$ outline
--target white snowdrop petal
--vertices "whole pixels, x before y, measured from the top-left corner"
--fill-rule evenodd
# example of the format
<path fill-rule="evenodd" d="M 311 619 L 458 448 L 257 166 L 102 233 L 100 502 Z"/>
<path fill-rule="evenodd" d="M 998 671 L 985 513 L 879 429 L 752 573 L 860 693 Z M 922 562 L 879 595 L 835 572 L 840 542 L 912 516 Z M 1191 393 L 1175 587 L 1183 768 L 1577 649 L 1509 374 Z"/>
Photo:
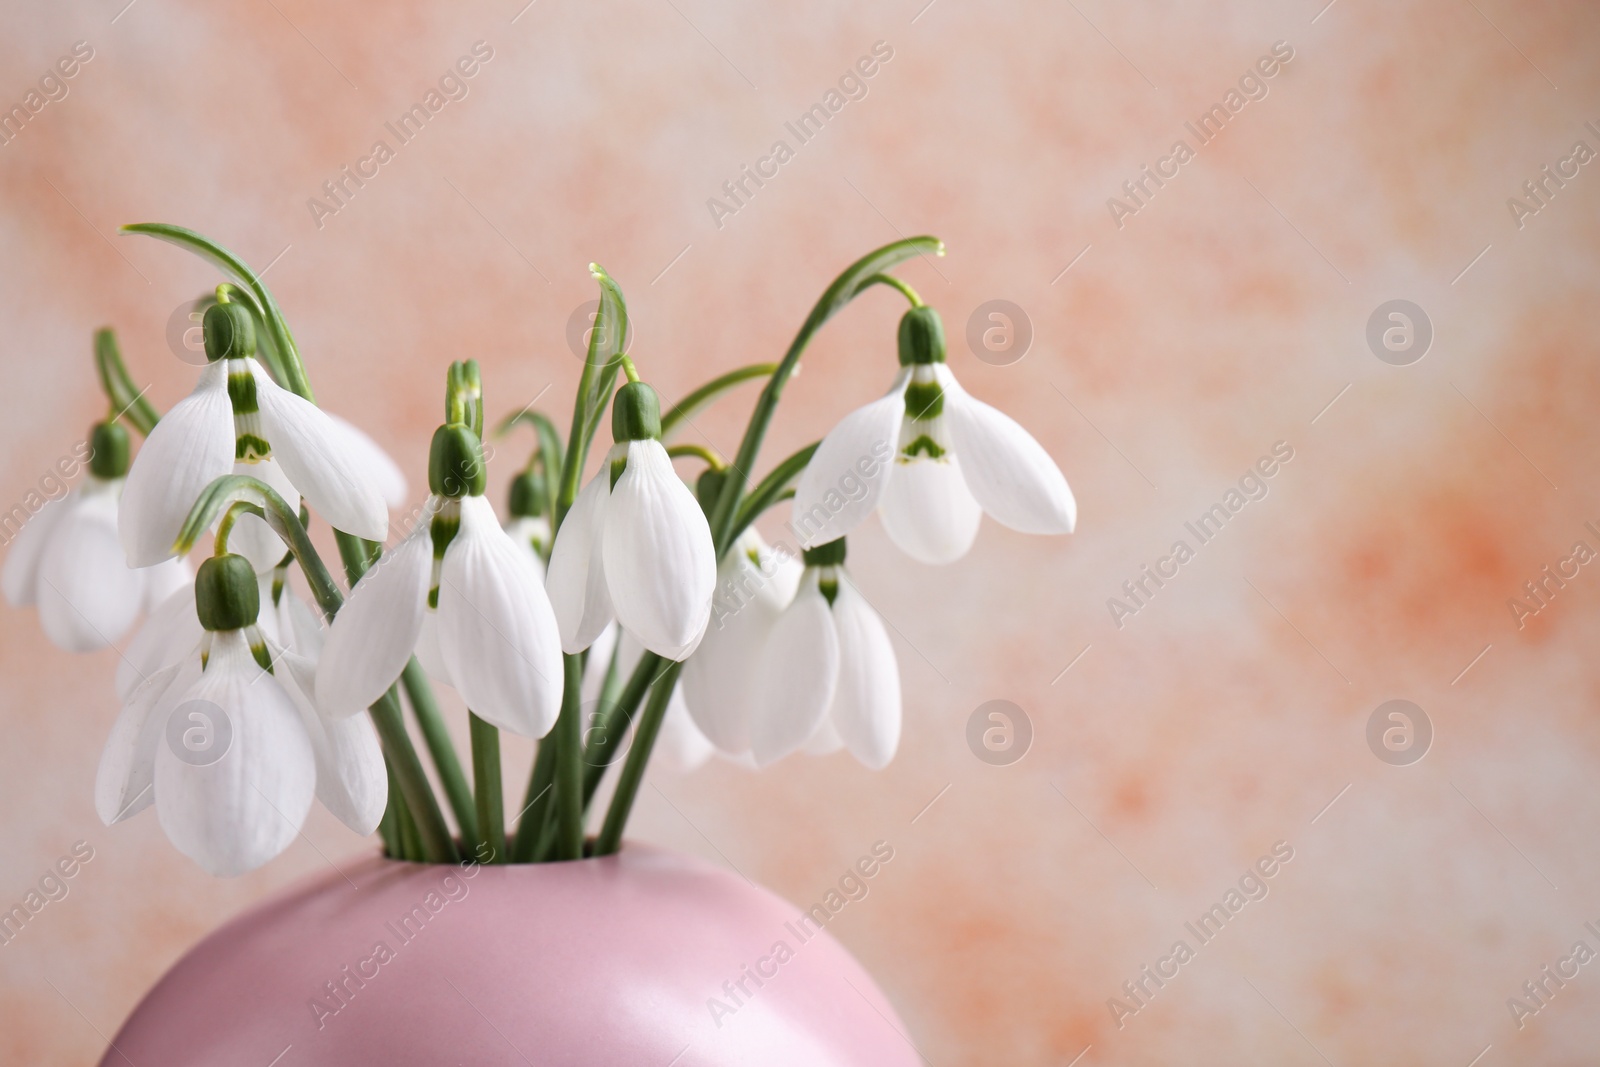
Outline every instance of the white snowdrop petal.
<path fill-rule="evenodd" d="M 840 655 L 839 642 L 829 605 L 818 589 L 816 572 L 808 572 L 794 601 L 777 622 L 762 654 L 760 671 L 761 685 L 751 732 L 752 751 L 758 765 L 765 766 L 799 749 L 817 730 L 832 704 L 837 682 Z"/>
<path fill-rule="evenodd" d="M 193 572 L 187 560 L 178 556 L 150 567 L 138 569 L 144 580 L 143 605 L 146 612 L 153 611 L 174 593 L 191 585 L 193 580 Z"/>
<path fill-rule="evenodd" d="M 625 469 L 613 489 L 605 517 L 602 544 L 606 582 L 619 624 L 651 651 L 669 659 L 682 659 L 694 649 L 707 626 L 716 580 L 717 565 L 709 525 L 692 493 L 676 474 L 664 447 L 657 440 L 629 441 Z"/>
<path fill-rule="evenodd" d="M 424 614 L 416 646 L 415 653 L 420 665 L 433 681 L 439 684 L 454 687 L 440 648 L 437 611 L 428 611 Z"/>
<path fill-rule="evenodd" d="M 318 663 L 315 693 L 321 711 L 334 718 L 363 711 L 379 699 L 398 678 L 416 647 L 426 605 L 432 559 L 430 524 L 426 515 L 397 548 L 381 557 L 359 581 L 331 625 Z"/>
<path fill-rule="evenodd" d="M 983 512 L 968 489 L 954 452 L 948 452 L 938 460 L 921 456 L 908 460 L 897 460 L 893 475 L 885 489 L 880 507 L 881 518 L 886 532 L 893 543 L 914 560 L 928 564 L 949 563 L 964 556 L 974 542 Z"/>
<path fill-rule="evenodd" d="M 454 686 L 472 711 L 490 723 L 522 736 L 543 737 L 559 715 L 564 680 L 559 629 L 543 585 L 526 558 L 501 529 L 490 504 L 480 495 L 461 499 L 461 528 L 446 550 L 440 577 L 437 618 L 440 653 Z"/>
<path fill-rule="evenodd" d="M 240 631 L 217 633 L 208 665 L 198 682 L 176 703 L 171 715 L 189 719 L 208 743 L 224 749 L 214 758 L 204 745 L 192 749 L 163 740 L 156 745 L 154 788 L 155 804 L 162 828 L 174 845 L 211 874 L 228 878 L 256 868 L 278 855 L 296 838 L 313 799 L 316 782 L 315 756 L 297 711 L 278 681 L 257 666 Z"/>
<path fill-rule="evenodd" d="M 1064 476 L 1048 453 L 1026 430 L 1004 413 L 967 395 L 946 367 L 940 366 L 940 382 L 945 394 L 944 411 L 952 445 L 969 489 L 984 511 L 1001 524 L 1025 534 L 1071 534 L 1076 520 L 1076 502 Z"/>
<path fill-rule="evenodd" d="M 175 555 L 173 544 L 196 499 L 209 483 L 230 473 L 234 465 L 235 442 L 233 415 L 226 382 L 226 360 L 220 360 L 202 369 L 196 389 L 161 418 L 137 453 L 123 489 L 119 511 L 119 534 L 130 567 L 151 566 Z"/>
<path fill-rule="evenodd" d="M 268 573 L 280 563 L 288 552 L 288 546 L 261 517 L 246 514 L 238 517 L 229 535 L 228 547 L 231 552 L 244 556 L 258 573 Z M 301 499 L 299 492 L 279 463 L 270 459 L 234 463 L 233 473 L 253 477 L 271 487 L 293 511 L 298 512 Z"/>
<path fill-rule="evenodd" d="M 153 780 L 156 749 L 163 735 L 167 718 L 177 701 L 200 677 L 198 638 L 189 648 L 186 662 L 175 662 L 155 672 L 126 698 L 102 750 L 95 781 L 95 804 L 97 813 L 105 825 L 110 826 L 148 807 L 153 801 Z"/>
<path fill-rule="evenodd" d="M 362 430 L 335 413 L 329 412 L 328 417 L 336 431 L 343 435 L 345 452 L 362 468 L 368 482 L 376 488 L 388 507 L 397 510 L 405 507 L 408 497 L 408 483 L 402 470 L 383 448 Z"/>
<path fill-rule="evenodd" d="M 874 771 L 887 765 L 895 753 L 901 733 L 902 715 L 901 690 L 896 657 L 882 620 L 855 588 L 847 574 L 842 574 L 832 609 L 840 646 L 839 680 L 829 718 L 839 737 L 860 762 Z"/>
<path fill-rule="evenodd" d="M 384 813 L 388 794 L 388 777 L 379 739 L 370 716 L 362 715 L 329 720 L 317 710 L 311 697 L 314 690 L 315 663 L 295 652 L 274 650 L 274 671 L 299 714 L 313 750 L 316 769 L 316 796 L 323 806 L 355 833 L 368 836 L 376 829 Z"/>
<path fill-rule="evenodd" d="M 700 646 L 685 664 L 680 681 L 690 713 L 701 732 L 721 751 L 731 756 L 750 751 L 751 726 L 761 685 L 760 660 L 773 628 L 793 595 L 801 566 L 790 558 L 779 559 L 767 554 L 763 559 L 768 575 L 748 557 L 752 549 L 761 557 L 760 549 L 743 537 L 722 560 L 710 621 Z"/>
<path fill-rule="evenodd" d="M 59 647 L 72 652 L 89 652 L 115 643 L 129 629 L 142 607 L 144 582 L 140 574 L 127 566 L 118 535 L 115 496 L 101 487 L 86 486 L 73 494 L 39 562 L 37 596 L 40 625 L 49 639 Z"/>
<path fill-rule="evenodd" d="M 589 647 L 615 617 L 605 577 L 601 539 L 609 503 L 609 468 L 608 463 L 580 492 L 557 532 L 545 584 L 559 625 L 563 651 L 574 655 Z"/>
<path fill-rule="evenodd" d="M 798 480 L 793 501 L 792 527 L 804 548 L 833 541 L 851 532 L 876 508 L 887 481 L 892 478 L 891 466 L 905 412 L 904 392 L 910 379 L 910 369 L 902 369 L 888 394 L 850 413 L 827 434 Z"/>
<path fill-rule="evenodd" d="M 187 653 L 197 647 L 204 633 L 198 617 L 192 586 L 185 586 L 173 592 L 148 615 L 120 657 L 115 675 L 115 686 L 119 698 L 126 704 L 136 689 L 164 668 L 176 663 Z"/>
<path fill-rule="evenodd" d="M 349 428 L 340 429 L 322 409 L 274 383 L 264 369 L 252 359 L 248 361 L 256 382 L 257 399 L 263 428 L 274 456 L 302 496 L 334 527 L 368 540 L 383 542 L 387 535 L 388 513 L 383 494 L 357 449 L 350 448 Z"/>
<path fill-rule="evenodd" d="M 815 732 L 802 748 L 804 754 L 812 756 L 825 756 L 840 751 L 845 747 L 845 743 L 835 726 L 831 716 L 825 716 Z"/>
<path fill-rule="evenodd" d="M 55 527 L 71 509 L 66 498 L 47 500 L 30 515 L 25 504 L 20 504 L 8 514 L 0 517 L 3 521 L 6 534 L 12 538 L 0 579 L 6 601 L 14 607 L 25 607 L 35 604 L 39 563 L 52 538 Z M 19 510 L 23 513 L 19 526 L 14 527 L 17 521 L 14 517 Z"/>

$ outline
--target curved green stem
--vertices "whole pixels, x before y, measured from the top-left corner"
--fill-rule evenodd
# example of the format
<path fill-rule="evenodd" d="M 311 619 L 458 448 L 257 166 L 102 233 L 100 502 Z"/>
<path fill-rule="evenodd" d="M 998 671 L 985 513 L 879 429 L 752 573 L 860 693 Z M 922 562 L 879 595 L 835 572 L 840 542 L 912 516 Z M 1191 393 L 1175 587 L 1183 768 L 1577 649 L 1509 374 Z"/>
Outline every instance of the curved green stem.
<path fill-rule="evenodd" d="M 767 377 L 777 370 L 778 363 L 759 363 L 738 368 L 709 381 L 687 395 L 662 416 L 661 425 L 663 439 L 670 435 L 680 422 L 686 421 L 693 415 L 726 392 L 740 384 L 756 378 Z"/>
<path fill-rule="evenodd" d="M 576 395 L 568 445 L 564 453 L 555 510 L 552 515 L 552 534 L 557 530 L 576 497 L 589 445 L 612 390 L 627 326 L 627 310 L 620 288 L 598 264 L 590 264 L 591 273 L 600 284 L 600 298 L 583 370 Z"/>
<path fill-rule="evenodd" d="M 147 437 L 158 421 L 159 415 L 155 408 L 143 395 L 143 391 L 136 389 L 122 359 L 114 331 L 107 327 L 97 331 L 94 338 L 95 360 L 102 387 L 110 403 L 114 416 L 122 418 L 142 434 Z"/>
<path fill-rule="evenodd" d="M 740 503 L 730 535 L 730 545 L 761 514 L 780 500 L 787 493 L 791 495 L 790 483 L 800 475 L 821 443 L 820 441 L 801 448 L 778 464 Z"/>
<path fill-rule="evenodd" d="M 667 451 L 669 458 L 678 458 L 691 457 L 702 459 L 714 470 L 722 471 L 726 466 L 726 460 L 713 449 L 702 445 L 691 443 L 680 443 L 668 447 Z"/>
<path fill-rule="evenodd" d="M 760 396 L 710 517 L 710 523 L 719 560 L 731 544 L 731 535 L 748 472 L 752 469 L 783 390 L 810 339 L 832 316 L 868 287 L 877 284 L 885 271 L 906 260 L 924 254 L 943 255 L 943 243 L 932 236 L 920 236 L 891 243 L 862 257 L 838 276 L 817 301 Z"/>
<path fill-rule="evenodd" d="M 266 339 L 281 360 L 284 379 L 281 384 L 309 401 L 314 399 L 301 357 L 282 313 L 275 299 L 256 273 L 236 255 L 211 239 L 186 228 L 166 223 L 139 223 L 122 226 L 120 232 L 147 235 L 177 245 L 205 258 L 243 282 L 254 296 L 259 306 L 253 309 L 262 316 L 266 330 Z"/>
<path fill-rule="evenodd" d="M 867 279 L 860 289 L 864 289 L 874 284 L 882 284 L 894 288 L 907 298 L 913 308 L 919 308 L 925 306 L 920 297 L 912 287 L 896 276 L 884 273 L 878 273 Z"/>
<path fill-rule="evenodd" d="M 481 840 L 473 793 L 468 784 L 436 698 L 419 661 L 413 655 L 403 669 L 401 683 L 439 779 L 444 788 L 447 800 L 458 825 L 463 841 Z"/>

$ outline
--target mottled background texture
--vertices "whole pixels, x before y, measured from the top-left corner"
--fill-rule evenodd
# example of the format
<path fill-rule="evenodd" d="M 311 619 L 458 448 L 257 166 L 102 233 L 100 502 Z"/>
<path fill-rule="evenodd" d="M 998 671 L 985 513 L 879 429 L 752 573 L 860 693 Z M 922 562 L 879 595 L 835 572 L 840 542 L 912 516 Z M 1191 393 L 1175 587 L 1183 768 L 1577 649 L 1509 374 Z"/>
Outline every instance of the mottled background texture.
<path fill-rule="evenodd" d="M 595 293 L 585 265 L 602 262 L 628 293 L 639 366 L 670 399 L 720 370 L 779 355 L 820 290 L 850 260 L 901 235 L 937 233 L 950 252 L 901 271 L 946 316 L 953 368 L 973 393 L 1012 412 L 1060 462 L 1081 505 L 1074 537 L 1035 539 L 986 524 L 970 556 L 939 571 L 907 561 L 872 520 L 851 545 L 858 582 L 892 625 L 905 689 L 905 741 L 889 769 L 869 774 L 844 755 L 791 759 L 758 776 L 724 762 L 644 789 L 632 832 L 734 868 L 805 907 L 879 839 L 896 857 L 831 927 L 881 982 L 929 1064 L 1585 1064 L 1600 1046 L 1600 962 L 1585 967 L 1519 1027 L 1506 1002 L 1600 926 L 1599 565 L 1586 565 L 1522 620 L 1507 603 L 1581 541 L 1600 550 L 1595 300 L 1600 254 L 1600 140 L 1600 15 L 1591 4 L 1463 0 L 1115 4 L 899 0 L 797 4 L 632 0 L 321 5 L 304 0 L 79 0 L 10 4 L 0 36 L 0 105 L 10 109 L 80 40 L 94 56 L 0 153 L 0 313 L 4 321 L 0 504 L 20 502 L 103 409 L 89 360 L 92 330 L 116 325 L 134 374 L 163 409 L 190 389 L 195 371 L 167 343 L 171 313 L 220 279 L 186 253 L 115 229 L 131 221 L 174 221 L 213 235 L 267 274 L 299 338 L 321 401 L 367 428 L 420 481 L 449 359 L 481 360 L 491 418 L 537 397 L 564 422 L 579 367 L 565 340 L 570 316 Z M 165 968 L 201 935 L 284 884 L 371 849 L 319 809 L 286 855 L 249 877 L 213 881 L 173 850 L 149 814 L 107 831 L 90 803 L 94 766 L 114 712 L 114 650 L 76 659 L 47 645 L 28 611 L 0 609 L 0 905 L 11 906 L 80 839 L 95 858 L 0 954 L 0 1061 L 86 1063 Z M 818 338 L 779 412 L 764 463 L 813 438 L 888 383 L 899 298 L 880 288 L 843 312 Z M 1278 841 L 1294 851 L 1269 888 L 1135 1014 L 1107 1005 L 1207 909 Z M 1135 614 L 1114 618 L 1109 601 L 1276 445 L 1294 457 Z M 1395 767 L 1368 748 L 1368 717 L 1390 698 L 1418 704 L 1435 734 L 1424 760 Z M 1012 700 L 1032 722 L 1032 749 L 1008 767 L 980 762 L 965 739 L 974 708 Z M 1395 298 L 1420 306 L 1434 334 L 1421 361 L 1393 366 L 1368 346 L 1368 317 Z M 1033 337 L 1023 359 L 981 361 L 964 340 L 975 308 L 1000 298 L 1024 309 Z M 384 130 L 480 40 L 493 56 L 408 145 Z M 877 45 L 893 55 L 809 144 L 784 129 Z M 1186 130 L 1278 44 L 1291 57 L 1207 145 Z M 307 204 L 382 138 L 397 151 L 335 214 Z M 706 204 L 782 138 L 795 155 L 732 214 Z M 696 434 L 731 454 L 753 390 L 696 419 Z M 1183 138 L 1196 153 L 1136 201 L 1122 190 Z M 490 477 L 497 501 L 526 438 L 501 448 Z M 507 773 L 520 781 L 532 746 L 507 742 Z"/>

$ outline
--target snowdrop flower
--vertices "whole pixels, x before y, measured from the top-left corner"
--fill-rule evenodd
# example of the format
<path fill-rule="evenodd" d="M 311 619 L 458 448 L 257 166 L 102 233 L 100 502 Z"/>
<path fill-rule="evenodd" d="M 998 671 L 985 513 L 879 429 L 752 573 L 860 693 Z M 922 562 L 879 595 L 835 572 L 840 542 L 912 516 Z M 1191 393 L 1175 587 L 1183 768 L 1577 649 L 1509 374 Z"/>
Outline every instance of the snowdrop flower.
<path fill-rule="evenodd" d="M 651 386 L 632 381 L 617 391 L 613 412 L 613 446 L 601 471 L 584 487 L 556 534 L 547 583 L 559 623 L 563 651 L 573 655 L 590 646 L 613 618 L 649 650 L 668 659 L 682 660 L 694 650 L 709 623 L 717 566 L 710 528 L 692 493 L 677 476 L 660 438 L 659 400 Z"/>
<path fill-rule="evenodd" d="M 189 584 L 188 564 L 174 557 L 149 568 L 129 568 L 117 535 L 119 503 L 128 466 L 129 442 L 127 431 L 113 422 L 101 422 L 91 429 L 89 471 L 85 481 L 63 498 L 40 509 L 20 530 L 4 565 L 3 584 L 6 601 L 17 607 L 37 605 L 41 627 L 52 642 L 66 651 L 87 652 L 111 645 L 122 637 L 141 611 L 150 611 L 175 590 Z"/>
<path fill-rule="evenodd" d="M 760 685 L 750 736 L 756 764 L 765 766 L 809 744 L 815 752 L 829 751 L 833 730 L 853 755 L 870 769 L 882 769 L 894 755 L 901 731 L 901 695 L 896 658 L 881 620 L 856 589 L 843 566 L 846 548 L 843 539 L 804 552 L 805 567 L 796 595 L 772 629 L 760 659 Z"/>
<path fill-rule="evenodd" d="M 773 551 L 753 528 L 747 528 L 720 562 L 710 624 L 700 645 L 684 666 L 680 682 L 691 717 L 702 733 L 725 755 L 738 756 L 751 751 L 751 723 L 758 699 L 767 681 L 760 672 L 760 656 L 785 608 L 794 600 L 804 566 L 790 553 Z"/>
<path fill-rule="evenodd" d="M 480 441 L 469 427 L 454 423 L 439 428 L 433 440 L 430 461 L 430 495 L 417 526 L 358 582 L 332 624 L 317 667 L 317 697 L 322 707 L 336 717 L 354 715 L 377 701 L 399 676 L 430 626 L 434 649 L 423 661 L 457 690 L 475 714 L 494 725 L 523 736 L 542 737 L 556 721 L 562 697 L 563 672 L 556 619 L 537 571 L 501 526 L 484 494 L 486 475 Z"/>
<path fill-rule="evenodd" d="M 878 509 L 890 539 L 912 558 L 925 563 L 948 563 L 963 556 L 973 543 L 982 513 L 1019 532 L 1043 534 L 1071 533 L 1075 523 L 1076 504 L 1064 477 L 1046 451 L 1014 420 L 967 394 L 946 366 L 943 327 L 934 309 L 919 306 L 905 313 L 899 328 L 900 371 L 887 395 L 849 414 L 825 437 L 798 482 L 794 502 L 794 529 L 804 548 L 824 544 L 847 534 Z"/>
<path fill-rule="evenodd" d="M 313 706 L 311 660 L 263 636 L 257 624 L 260 605 L 257 573 L 243 556 L 228 554 L 207 559 L 198 572 L 190 611 L 196 612 L 204 634 L 184 655 L 152 674 L 130 694 L 106 742 L 96 780 L 96 809 L 108 826 L 154 804 L 160 824 L 173 844 L 213 875 L 230 876 L 253 870 L 279 854 L 297 836 L 314 796 L 355 832 L 368 835 L 377 827 L 387 802 L 387 775 L 378 739 L 370 720 L 328 721 Z"/>
<path fill-rule="evenodd" d="M 549 518 L 545 513 L 545 484 L 541 473 L 525 470 L 512 481 L 509 496 L 509 513 L 511 517 L 505 526 L 506 532 L 520 549 L 524 549 L 543 581 L 545 574 L 545 556 L 551 545 L 551 530 Z"/>
<path fill-rule="evenodd" d="M 171 557 L 178 532 L 200 494 L 214 479 L 232 473 L 250 474 L 272 487 L 295 510 L 302 495 L 332 526 L 369 540 L 383 541 L 387 530 L 387 510 L 381 488 L 386 476 L 374 468 L 371 441 L 360 444 L 352 427 L 339 424 L 315 405 L 277 385 L 254 358 L 255 338 L 250 312 L 239 304 L 216 304 L 206 310 L 203 325 L 208 363 L 195 389 L 156 424 L 129 473 L 123 495 L 119 526 L 122 544 L 132 566 L 149 566 Z M 233 534 L 235 547 L 260 570 L 269 570 L 285 555 L 285 546 L 258 516 L 241 517 Z"/>

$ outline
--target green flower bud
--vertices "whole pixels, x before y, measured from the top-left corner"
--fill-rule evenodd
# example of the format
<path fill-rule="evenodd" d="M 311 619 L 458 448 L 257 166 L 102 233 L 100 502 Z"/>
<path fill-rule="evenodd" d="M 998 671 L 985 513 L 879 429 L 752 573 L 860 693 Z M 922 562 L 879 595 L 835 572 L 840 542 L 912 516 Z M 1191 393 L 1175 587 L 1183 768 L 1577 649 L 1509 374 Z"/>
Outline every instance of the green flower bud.
<path fill-rule="evenodd" d="M 946 347 L 944 331 L 940 317 L 933 308 L 924 306 L 909 309 L 900 320 L 898 331 L 898 343 L 899 363 L 903 366 L 922 364 L 944 363 L 946 359 Z"/>
<path fill-rule="evenodd" d="M 533 518 L 542 517 L 545 513 L 547 501 L 547 484 L 544 475 L 538 471 L 524 471 L 512 480 L 509 492 L 509 511 L 512 518 L 528 517 Z"/>
<path fill-rule="evenodd" d="M 102 480 L 111 480 L 125 477 L 129 467 L 130 440 L 127 431 L 115 422 L 108 421 L 94 424 L 89 435 L 91 454 L 88 467 L 92 476 Z"/>
<path fill-rule="evenodd" d="M 654 389 L 644 382 L 629 382 L 617 390 L 613 406 L 613 440 L 619 443 L 647 439 L 659 440 L 661 433 L 659 399 Z"/>
<path fill-rule="evenodd" d="M 238 630 L 256 624 L 259 612 L 259 588 L 256 574 L 250 562 L 242 556 L 230 553 L 208 558 L 198 568 L 195 581 L 195 595 L 198 616 L 203 627 L 209 631 Z"/>
<path fill-rule="evenodd" d="M 804 565 L 808 567 L 835 566 L 842 565 L 846 558 L 846 538 L 841 538 L 803 551 L 802 558 Z"/>
<path fill-rule="evenodd" d="M 207 359 L 212 362 L 225 358 L 242 358 L 252 356 L 256 353 L 256 340 L 253 318 L 247 307 L 237 303 L 218 303 L 207 308 L 202 321 L 203 340 Z"/>
<path fill-rule="evenodd" d="M 471 429 L 463 425 L 445 425 L 438 428 L 431 442 L 429 468 L 429 483 L 431 492 L 437 495 L 456 498 L 468 495 L 475 496 L 482 495 L 486 488 L 486 468 L 480 439 Z"/>

